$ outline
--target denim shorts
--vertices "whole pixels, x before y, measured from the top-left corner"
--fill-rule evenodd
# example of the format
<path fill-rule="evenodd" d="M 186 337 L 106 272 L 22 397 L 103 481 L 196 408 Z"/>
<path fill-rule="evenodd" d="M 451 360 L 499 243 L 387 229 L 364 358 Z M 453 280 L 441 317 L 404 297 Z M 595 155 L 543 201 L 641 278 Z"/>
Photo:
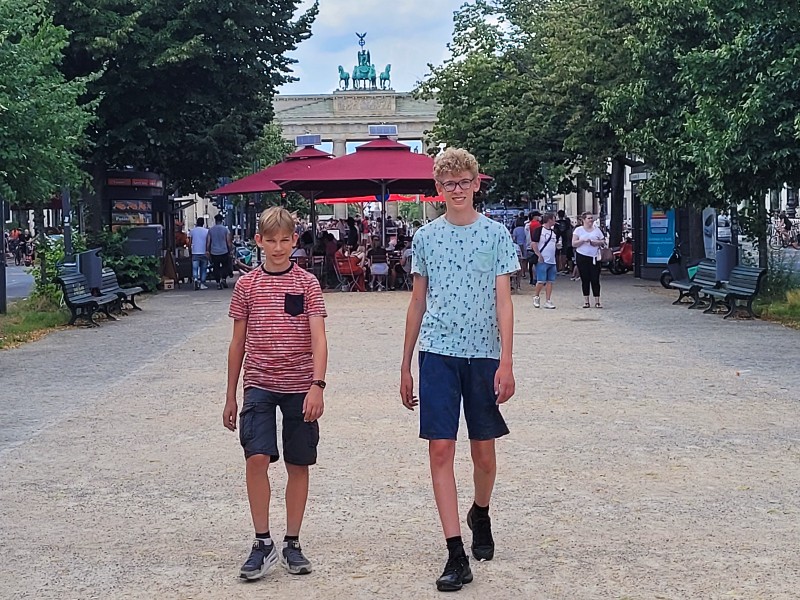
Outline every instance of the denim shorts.
<path fill-rule="evenodd" d="M 283 393 L 273 392 L 249 386 L 244 392 L 244 401 L 239 417 L 240 439 L 246 459 L 254 455 L 269 455 L 271 463 L 277 461 L 279 457 L 277 442 L 276 408 L 280 407 L 282 415 L 282 436 L 284 459 L 286 463 L 303 466 L 316 464 L 319 435 L 318 421 L 304 422 L 302 410 L 306 393 Z"/>
<path fill-rule="evenodd" d="M 554 264 L 539 262 L 536 266 L 536 278 L 538 282 L 555 282 L 557 275 L 557 266 Z"/>
<path fill-rule="evenodd" d="M 419 383 L 420 437 L 429 440 L 447 439 L 456 441 L 458 430 L 462 398 L 469 439 L 474 440 L 490 440 L 506 435 L 509 431 L 498 407 L 494 390 L 494 378 L 500 362 L 496 359 L 452 357 L 428 352 L 419 352 Z"/>

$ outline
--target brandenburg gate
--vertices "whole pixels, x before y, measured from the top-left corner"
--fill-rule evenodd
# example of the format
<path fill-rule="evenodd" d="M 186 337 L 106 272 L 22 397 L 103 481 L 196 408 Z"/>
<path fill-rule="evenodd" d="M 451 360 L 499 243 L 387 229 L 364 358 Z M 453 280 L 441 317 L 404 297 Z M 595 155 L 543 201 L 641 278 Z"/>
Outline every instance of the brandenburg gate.
<path fill-rule="evenodd" d="M 415 99 L 411 93 L 394 91 L 391 87 L 390 64 L 378 75 L 368 50 L 364 50 L 364 34 L 357 34 L 362 48 L 358 54 L 358 64 L 352 70 L 352 88 L 350 84 L 350 74 L 339 65 L 339 89 L 330 94 L 308 95 L 277 95 L 273 102 L 276 121 L 281 125 L 284 138 L 293 142 L 298 135 L 314 134 L 320 135 L 323 141 L 332 142 L 334 156 L 342 156 L 346 154 L 347 143 L 369 141 L 368 126 L 383 123 L 397 125 L 399 141 L 419 141 L 422 145 L 422 152 L 426 151 L 425 136 L 436 122 L 440 105 L 434 101 Z M 346 217 L 347 206 L 334 204 L 336 218 Z M 397 207 L 387 202 L 387 214 L 395 213 Z"/>

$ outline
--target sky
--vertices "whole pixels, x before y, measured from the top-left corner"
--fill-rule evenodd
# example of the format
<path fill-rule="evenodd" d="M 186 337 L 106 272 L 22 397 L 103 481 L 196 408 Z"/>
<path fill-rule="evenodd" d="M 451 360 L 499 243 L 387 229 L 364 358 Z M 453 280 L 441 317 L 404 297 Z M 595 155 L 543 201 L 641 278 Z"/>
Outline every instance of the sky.
<path fill-rule="evenodd" d="M 448 55 L 446 47 L 452 37 L 454 12 L 463 4 L 465 0 L 320 0 L 320 11 L 313 25 L 311 38 L 301 43 L 297 51 L 289 55 L 300 61 L 293 66 L 294 75 L 301 80 L 284 86 L 278 91 L 282 94 L 309 94 L 332 93 L 338 86 L 338 66 L 342 65 L 349 74 L 357 63 L 357 54 L 360 49 L 356 33 L 367 33 L 365 49 L 369 50 L 378 73 L 382 72 L 387 64 L 391 64 L 391 87 L 397 91 L 410 91 L 428 72 L 427 63 L 441 64 Z M 301 10 L 313 5 L 313 0 L 303 0 Z"/>

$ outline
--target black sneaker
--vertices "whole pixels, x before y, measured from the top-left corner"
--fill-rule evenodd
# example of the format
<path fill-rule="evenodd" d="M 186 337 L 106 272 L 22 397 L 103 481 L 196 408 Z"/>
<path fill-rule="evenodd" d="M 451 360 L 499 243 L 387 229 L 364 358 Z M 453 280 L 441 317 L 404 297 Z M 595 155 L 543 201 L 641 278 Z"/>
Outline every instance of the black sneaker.
<path fill-rule="evenodd" d="M 468 558 L 463 552 L 457 555 L 449 557 L 446 564 L 442 575 L 436 580 L 437 591 L 457 591 L 462 589 L 463 585 L 473 581 L 473 575 L 470 568 Z"/>
<path fill-rule="evenodd" d="M 226 280 L 223 279 L 222 282 L 222 286 L 225 290 L 226 289 L 228 288 L 228 284 Z"/>
<path fill-rule="evenodd" d="M 222 284 L 220 281 L 217 285 L 217 289 L 220 290 L 224 289 L 223 288 Z"/>
<path fill-rule="evenodd" d="M 249 557 L 240 569 L 240 578 L 248 580 L 256 580 L 266 575 L 278 562 L 278 554 L 274 543 L 266 544 L 264 540 L 259 539 L 255 539 Z"/>
<path fill-rule="evenodd" d="M 493 559 L 494 551 L 495 547 L 491 530 L 491 520 L 488 514 L 484 516 L 475 515 L 474 507 L 469 510 L 467 517 L 467 524 L 469 528 L 473 533 L 473 538 L 471 546 L 472 553 L 475 559 L 481 561 L 488 561 Z"/>
<path fill-rule="evenodd" d="M 303 555 L 299 541 L 294 540 L 284 541 L 281 556 L 281 562 L 290 574 L 309 574 L 312 570 L 311 562 Z"/>

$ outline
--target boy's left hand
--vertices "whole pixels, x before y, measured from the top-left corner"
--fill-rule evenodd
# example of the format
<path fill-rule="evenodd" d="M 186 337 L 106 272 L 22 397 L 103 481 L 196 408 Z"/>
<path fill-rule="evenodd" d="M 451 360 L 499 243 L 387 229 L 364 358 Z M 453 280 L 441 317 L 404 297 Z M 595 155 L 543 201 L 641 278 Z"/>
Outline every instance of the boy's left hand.
<path fill-rule="evenodd" d="M 321 417 L 324 411 L 323 391 L 318 385 L 312 385 L 305 398 L 303 406 L 304 421 L 309 422 L 315 421 Z"/>
<path fill-rule="evenodd" d="M 497 397 L 496 402 L 498 405 L 504 403 L 514 395 L 515 391 L 515 381 L 512 364 L 503 364 L 502 361 L 496 372 L 494 383 L 494 390 Z"/>

